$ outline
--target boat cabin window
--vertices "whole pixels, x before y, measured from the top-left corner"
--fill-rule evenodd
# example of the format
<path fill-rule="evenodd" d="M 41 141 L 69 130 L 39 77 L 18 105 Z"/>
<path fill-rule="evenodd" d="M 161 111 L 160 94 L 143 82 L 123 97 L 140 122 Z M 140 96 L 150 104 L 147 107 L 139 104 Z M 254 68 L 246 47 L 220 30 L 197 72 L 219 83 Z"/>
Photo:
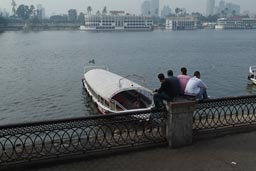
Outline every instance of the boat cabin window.
<path fill-rule="evenodd" d="M 129 110 L 129 109 L 133 109 L 146 108 L 150 106 L 151 104 L 151 100 L 149 98 L 135 90 L 131 90 L 127 91 L 124 91 L 119 93 L 112 98 L 113 99 L 118 102 L 124 107 Z"/>

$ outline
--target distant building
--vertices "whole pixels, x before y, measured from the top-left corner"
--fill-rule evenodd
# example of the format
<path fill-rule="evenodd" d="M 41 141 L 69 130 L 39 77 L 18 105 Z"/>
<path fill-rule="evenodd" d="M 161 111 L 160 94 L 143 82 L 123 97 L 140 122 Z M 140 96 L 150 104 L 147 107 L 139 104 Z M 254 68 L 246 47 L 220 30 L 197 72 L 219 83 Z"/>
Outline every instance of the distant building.
<path fill-rule="evenodd" d="M 226 2 L 222 0 L 219 2 L 219 6 L 217 8 L 218 14 L 221 14 L 222 17 L 234 16 L 235 15 L 240 15 L 240 5 L 239 5 L 232 3 L 224 3 Z"/>
<path fill-rule="evenodd" d="M 161 12 L 161 16 L 162 18 L 166 18 L 168 16 L 172 13 L 171 8 L 168 6 L 164 6 Z"/>
<path fill-rule="evenodd" d="M 77 19 L 77 13 L 76 9 L 70 9 L 68 12 L 68 21 L 73 22 L 75 22 Z"/>
<path fill-rule="evenodd" d="M 153 22 L 152 17 L 146 16 L 126 15 L 85 15 L 85 24 L 79 28 L 82 30 L 91 31 L 148 31 L 153 29 Z"/>
<path fill-rule="evenodd" d="M 236 17 L 232 18 L 222 18 L 218 19 L 216 24 L 215 29 L 256 29 L 256 18 L 245 18 Z"/>
<path fill-rule="evenodd" d="M 141 8 L 141 14 L 144 15 L 148 15 L 156 17 L 159 17 L 159 0 L 146 0 L 142 3 Z"/>
<path fill-rule="evenodd" d="M 42 20 L 43 19 L 45 18 L 45 8 L 40 4 L 38 4 L 37 7 L 37 15 L 38 19 Z"/>
<path fill-rule="evenodd" d="M 193 30 L 197 28 L 197 19 L 195 17 L 191 16 L 177 16 L 175 17 L 170 17 L 166 18 L 166 30 Z"/>
<path fill-rule="evenodd" d="M 144 1 L 141 6 L 141 14 L 144 15 L 151 15 L 151 12 L 150 9 L 151 11 L 150 6 L 150 1 Z"/>
<path fill-rule="evenodd" d="M 219 15 L 221 12 L 221 11 L 225 10 L 225 1 L 221 0 L 219 3 L 218 10 Z"/>
<path fill-rule="evenodd" d="M 213 15 L 214 15 L 215 4 L 215 0 L 207 0 L 206 14 L 206 16 Z"/>
<path fill-rule="evenodd" d="M 151 11 L 151 15 L 157 17 L 159 16 L 159 0 L 151 0 L 150 5 L 151 10 L 149 11 Z"/>
<path fill-rule="evenodd" d="M 227 10 L 227 14 L 230 15 L 239 15 L 240 13 L 240 5 L 235 4 L 231 3 L 227 3 L 226 6 L 225 10 L 226 8 Z"/>

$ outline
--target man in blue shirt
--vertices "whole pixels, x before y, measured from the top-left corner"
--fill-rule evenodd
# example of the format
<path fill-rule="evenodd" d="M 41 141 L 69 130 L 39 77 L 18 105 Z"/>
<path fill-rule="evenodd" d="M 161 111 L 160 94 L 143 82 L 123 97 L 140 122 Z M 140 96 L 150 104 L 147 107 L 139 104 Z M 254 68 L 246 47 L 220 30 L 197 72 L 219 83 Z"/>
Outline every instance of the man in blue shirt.
<path fill-rule="evenodd" d="M 168 70 L 167 75 L 168 73 L 168 80 L 170 81 L 171 87 L 171 91 L 172 97 L 176 97 L 179 96 L 180 92 L 180 83 L 178 78 L 174 76 L 173 77 L 173 72 L 172 70 Z"/>

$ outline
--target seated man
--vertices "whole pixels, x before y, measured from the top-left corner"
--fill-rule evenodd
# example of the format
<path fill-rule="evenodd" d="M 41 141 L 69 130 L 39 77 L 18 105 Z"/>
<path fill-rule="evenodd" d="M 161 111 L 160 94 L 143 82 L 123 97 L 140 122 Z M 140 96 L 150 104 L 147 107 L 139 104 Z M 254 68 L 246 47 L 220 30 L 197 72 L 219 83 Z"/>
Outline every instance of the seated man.
<path fill-rule="evenodd" d="M 172 94 L 172 88 L 169 80 L 165 78 L 164 74 L 160 73 L 158 76 L 159 81 L 161 82 L 161 86 L 160 88 L 153 91 L 154 92 L 156 92 L 156 94 L 154 94 L 153 98 L 155 106 L 156 107 L 152 109 L 160 110 L 158 109 L 163 109 L 163 100 L 170 101 L 174 100 L 173 99 Z"/>
<path fill-rule="evenodd" d="M 180 94 L 183 95 L 184 95 L 184 93 L 188 80 L 189 82 L 190 76 L 187 75 L 187 69 L 184 67 L 182 67 L 181 70 L 181 74 L 177 76 L 179 80 L 180 86 Z"/>
<path fill-rule="evenodd" d="M 172 89 L 171 88 L 172 94 L 172 96 L 175 97 L 179 96 L 180 92 L 180 83 L 178 79 L 178 78 L 173 75 L 173 71 L 172 70 L 168 70 L 167 74 L 168 76 L 168 80 L 170 81 Z"/>
<path fill-rule="evenodd" d="M 197 71 L 194 73 L 194 77 L 191 78 L 188 82 L 185 89 L 185 95 L 194 96 L 198 98 L 199 100 L 208 99 L 207 93 L 206 91 L 207 87 L 205 83 L 203 83 L 203 82 L 200 78 L 200 73 L 201 72 Z"/>

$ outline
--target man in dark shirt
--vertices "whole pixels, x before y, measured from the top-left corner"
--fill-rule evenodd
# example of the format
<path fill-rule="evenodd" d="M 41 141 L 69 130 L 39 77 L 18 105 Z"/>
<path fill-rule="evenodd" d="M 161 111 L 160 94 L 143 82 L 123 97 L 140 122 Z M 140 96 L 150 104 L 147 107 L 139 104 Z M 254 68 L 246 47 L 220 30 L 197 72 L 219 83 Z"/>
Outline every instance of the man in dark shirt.
<path fill-rule="evenodd" d="M 168 70 L 167 75 L 168 73 L 168 80 L 170 81 L 171 85 L 171 95 L 172 97 L 176 97 L 179 96 L 180 92 L 180 84 L 178 78 L 173 75 L 173 71 L 172 70 Z"/>
<path fill-rule="evenodd" d="M 153 91 L 154 92 L 156 92 L 156 94 L 154 94 L 153 98 L 155 106 L 156 107 L 152 108 L 158 110 L 163 108 L 163 100 L 170 101 L 172 101 L 173 100 L 172 91 L 171 85 L 169 80 L 165 78 L 164 74 L 160 73 L 158 76 L 158 78 L 161 83 L 161 84 L 160 88 Z"/>

